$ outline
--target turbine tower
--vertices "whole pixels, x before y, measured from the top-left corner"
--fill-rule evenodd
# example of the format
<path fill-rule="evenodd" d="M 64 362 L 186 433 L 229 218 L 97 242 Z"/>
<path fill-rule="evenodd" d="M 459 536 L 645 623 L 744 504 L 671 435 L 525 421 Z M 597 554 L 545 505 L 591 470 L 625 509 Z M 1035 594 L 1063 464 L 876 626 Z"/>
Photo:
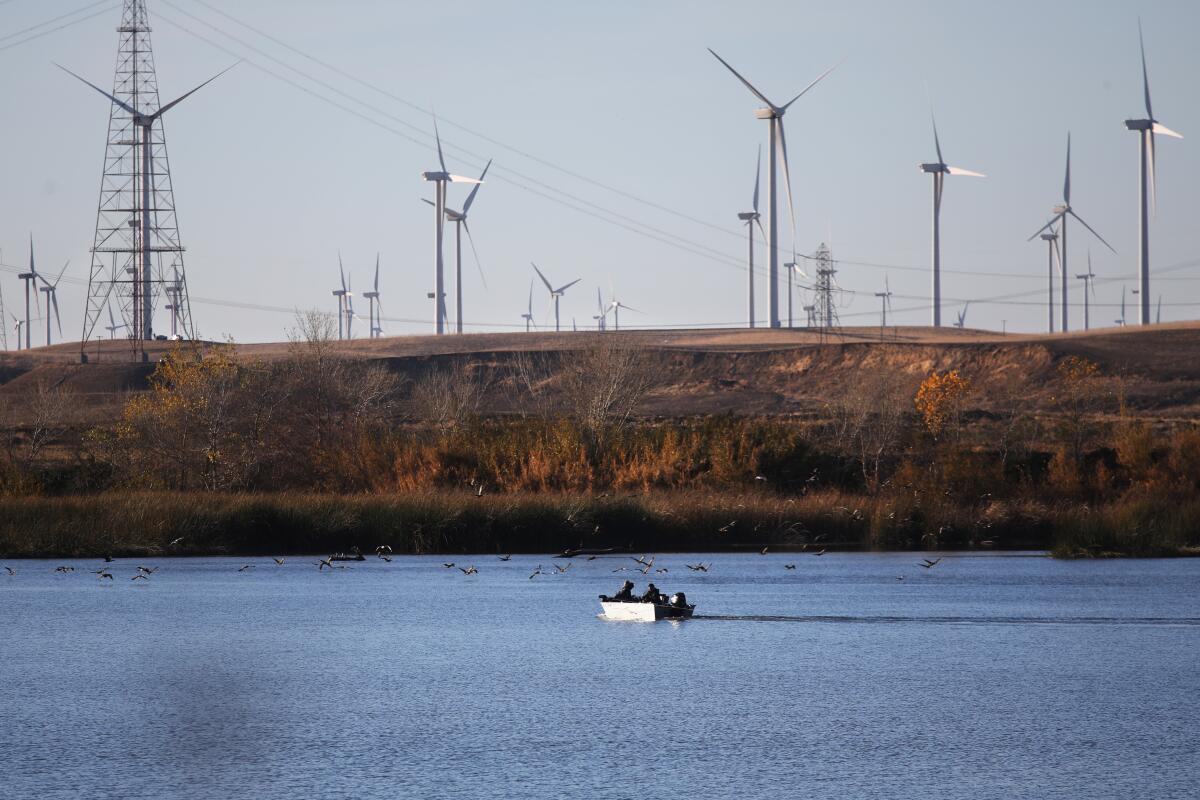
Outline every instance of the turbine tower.
<path fill-rule="evenodd" d="M 1054 288 L 1056 274 L 1055 270 L 1056 258 L 1058 249 L 1057 245 L 1058 237 L 1057 230 L 1051 227 L 1048 231 L 1040 235 L 1040 239 L 1047 242 L 1048 250 L 1048 333 L 1055 333 L 1055 310 Z"/>
<path fill-rule="evenodd" d="M 369 338 L 380 338 L 382 333 L 381 322 L 381 315 L 382 311 L 380 301 L 379 280 L 380 258 L 377 254 L 373 286 L 373 291 L 364 292 L 362 296 L 369 300 Z"/>
<path fill-rule="evenodd" d="M 937 158 L 937 163 L 924 163 L 919 165 L 920 171 L 933 175 L 932 228 L 932 326 L 941 327 L 940 251 L 940 211 L 942 200 L 944 177 L 948 175 L 956 176 L 987 177 L 980 173 L 956 167 L 948 166 L 945 162 L 942 153 L 936 125 L 936 120 L 931 113 Z"/>
<path fill-rule="evenodd" d="M 1070 203 L 1071 185 L 1071 136 L 1068 132 L 1067 145 L 1067 155 L 1063 194 L 1063 204 L 1053 207 L 1051 220 L 1031 236 L 1028 241 L 1032 240 L 1055 225 L 1059 226 L 1058 231 L 1061 242 L 1059 249 L 1060 258 L 1061 314 L 1061 329 L 1064 333 L 1069 330 L 1068 319 L 1068 287 L 1069 275 L 1067 241 L 1067 216 L 1073 217 L 1112 252 L 1117 253 L 1103 238 L 1074 211 Z"/>
<path fill-rule="evenodd" d="M 885 275 L 885 288 L 883 292 L 878 292 L 873 295 L 881 299 L 881 331 L 887 327 L 887 315 L 888 311 L 891 306 L 891 299 L 892 295 L 887 277 Z"/>
<path fill-rule="evenodd" d="M 64 69 L 111 101 L 110 117 L 81 344 L 81 360 L 87 361 L 83 349 L 91 337 L 112 294 L 116 289 L 122 317 L 130 323 L 135 352 L 154 337 L 154 310 L 163 271 L 162 260 L 166 254 L 179 269 L 179 302 L 175 314 L 188 338 L 195 338 L 176 214 L 163 118 L 170 109 L 230 69 L 229 68 L 169 103 L 160 105 L 150 34 L 151 30 L 145 0 L 125 0 L 119 29 L 119 50 L 112 94 Z"/>
<path fill-rule="evenodd" d="M 1139 20 L 1139 39 L 1143 72 L 1143 84 L 1146 119 L 1125 121 L 1126 129 L 1140 133 L 1139 222 L 1139 322 L 1143 325 L 1150 324 L 1149 254 L 1149 220 L 1151 202 L 1156 207 L 1155 134 L 1182 139 L 1182 135 L 1160 124 L 1153 116 L 1142 28 Z"/>
<path fill-rule="evenodd" d="M 34 300 L 40 316 L 40 304 L 37 298 L 38 287 L 36 282 L 42 277 L 37 273 L 35 264 L 33 238 L 31 233 L 30 240 L 30 247 L 29 268 L 27 272 L 19 274 L 18 278 L 25 283 L 25 318 L 23 323 L 25 335 L 25 350 L 31 349 L 31 332 L 30 295 L 31 283 L 33 290 Z M 20 349 L 20 327 L 18 327 L 18 349 Z"/>
<path fill-rule="evenodd" d="M 532 303 L 534 283 L 534 281 L 531 277 L 527 310 L 521 317 L 525 322 L 525 327 L 526 334 L 530 332 L 533 325 Z"/>
<path fill-rule="evenodd" d="M 752 199 L 751 211 L 738 213 L 738 219 L 746 223 L 748 240 L 748 327 L 753 329 L 756 325 L 754 296 L 755 292 L 754 253 L 754 228 L 756 224 L 766 240 L 766 234 L 762 227 L 759 210 L 759 197 L 761 166 L 761 147 L 760 145 L 756 165 L 756 177 Z"/>
<path fill-rule="evenodd" d="M 39 290 L 47 295 L 46 329 L 46 346 L 51 346 L 51 317 L 53 316 L 57 324 L 61 340 L 62 336 L 61 319 L 57 303 L 56 290 L 69 264 L 68 260 L 53 283 L 42 277 L 44 286 Z"/>
<path fill-rule="evenodd" d="M 422 172 L 422 179 L 435 184 L 435 200 L 433 204 L 435 212 L 434 292 L 428 296 L 435 301 L 435 332 L 438 336 L 444 333 L 446 319 L 443 254 L 444 222 L 447 210 L 446 199 L 446 184 L 451 182 L 477 184 L 481 182 L 473 179 L 449 173 L 446 167 L 435 116 L 434 122 L 435 134 L 440 170 Z"/>
<path fill-rule="evenodd" d="M 532 264 L 533 268 L 548 290 L 550 298 L 554 308 L 555 324 L 555 331 L 560 332 L 559 302 L 566 290 L 572 286 L 580 282 L 581 279 L 576 279 L 567 284 L 555 289 L 541 272 L 536 264 Z"/>
<path fill-rule="evenodd" d="M 7 351 L 8 347 L 7 329 L 4 323 L 6 314 L 5 310 L 2 284 L 0 284 L 0 348 Z M 2 255 L 0 255 L 0 262 L 3 261 Z M 18 336 L 18 350 L 19 348 L 19 334 Z"/>
<path fill-rule="evenodd" d="M 344 333 L 346 300 L 348 292 L 347 284 L 340 251 L 338 255 L 340 283 L 340 289 L 332 290 L 331 294 L 337 298 L 338 306 L 337 314 L 338 320 L 338 339 L 342 340 L 346 337 Z"/>
<path fill-rule="evenodd" d="M 780 327 L 778 295 L 778 251 L 777 166 L 777 152 L 782 161 L 784 179 L 787 192 L 791 225 L 793 250 L 795 246 L 795 215 L 783 122 L 783 118 L 789 107 L 837 67 L 831 67 L 815 79 L 798 94 L 782 106 L 774 104 L 726 61 L 709 48 L 710 53 L 766 106 L 755 111 L 756 118 L 769 121 L 768 183 L 768 224 L 767 243 L 769 260 L 768 273 L 768 290 L 769 324 L 772 328 Z"/>
<path fill-rule="evenodd" d="M 1094 281 L 1096 277 L 1092 269 L 1091 255 L 1089 250 L 1088 255 L 1088 272 L 1084 274 L 1079 274 L 1075 276 L 1084 282 L 1084 330 L 1086 331 L 1090 329 L 1089 289 L 1092 297 L 1094 297 L 1095 291 Z"/>

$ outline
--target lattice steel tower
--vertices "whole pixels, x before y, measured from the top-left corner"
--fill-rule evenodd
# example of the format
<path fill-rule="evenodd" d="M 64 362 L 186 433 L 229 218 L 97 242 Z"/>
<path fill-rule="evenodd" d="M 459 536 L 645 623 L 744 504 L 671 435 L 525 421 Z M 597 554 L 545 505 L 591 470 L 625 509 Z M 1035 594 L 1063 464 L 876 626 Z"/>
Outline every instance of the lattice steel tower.
<path fill-rule="evenodd" d="M 812 258 L 815 263 L 817 278 L 815 286 L 815 295 L 811 315 L 816 327 L 823 331 L 839 326 L 834 293 L 840 291 L 833 279 L 837 272 L 830 248 L 822 242 Z"/>
<path fill-rule="evenodd" d="M 88 83 L 112 102 L 95 233 L 81 348 L 92 338 L 108 300 L 114 293 L 136 354 L 142 350 L 142 342 L 155 338 L 154 311 L 165 295 L 171 315 L 171 333 L 195 339 L 169 165 L 163 115 L 190 93 L 162 107 L 160 103 L 145 0 L 125 0 L 119 32 L 119 48 L 112 94 Z"/>

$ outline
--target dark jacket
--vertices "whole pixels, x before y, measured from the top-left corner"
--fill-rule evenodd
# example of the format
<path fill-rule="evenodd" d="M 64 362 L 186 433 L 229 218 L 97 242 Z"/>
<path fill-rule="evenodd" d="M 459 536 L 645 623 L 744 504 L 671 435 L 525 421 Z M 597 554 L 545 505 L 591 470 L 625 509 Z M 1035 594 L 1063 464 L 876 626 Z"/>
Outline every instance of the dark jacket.
<path fill-rule="evenodd" d="M 612 600 L 632 600 L 633 598 L 632 592 L 633 586 L 632 582 L 627 581 L 617 593 L 613 596 Z"/>
<path fill-rule="evenodd" d="M 660 599 L 660 594 L 657 588 L 651 583 L 642 597 L 642 601 L 647 602 L 658 603 Z"/>

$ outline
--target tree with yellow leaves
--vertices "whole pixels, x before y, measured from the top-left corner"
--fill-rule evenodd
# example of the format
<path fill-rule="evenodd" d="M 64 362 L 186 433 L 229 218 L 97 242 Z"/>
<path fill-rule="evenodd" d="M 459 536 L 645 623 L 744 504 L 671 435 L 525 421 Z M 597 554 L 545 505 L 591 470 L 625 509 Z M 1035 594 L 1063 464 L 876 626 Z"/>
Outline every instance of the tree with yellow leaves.
<path fill-rule="evenodd" d="M 929 432 L 937 439 L 945 432 L 955 430 L 962 413 L 963 402 L 971 390 L 971 381 L 953 369 L 945 372 L 934 371 L 920 384 L 914 399 L 915 406 Z"/>

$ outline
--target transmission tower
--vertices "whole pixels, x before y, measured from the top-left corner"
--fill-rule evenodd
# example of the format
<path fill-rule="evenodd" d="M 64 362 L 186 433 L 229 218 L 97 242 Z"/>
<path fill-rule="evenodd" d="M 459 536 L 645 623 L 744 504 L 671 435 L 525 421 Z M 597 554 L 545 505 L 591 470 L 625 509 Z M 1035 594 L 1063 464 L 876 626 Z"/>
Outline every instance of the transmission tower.
<path fill-rule="evenodd" d="M 834 295 L 839 291 L 834 279 L 837 271 L 829 247 L 822 243 L 812 257 L 816 270 L 817 278 L 814 291 L 815 293 L 812 313 L 816 327 L 825 332 L 839 325 Z"/>
<path fill-rule="evenodd" d="M 95 332 L 105 307 L 112 295 L 128 328 L 135 356 L 145 358 L 143 342 L 155 338 L 154 312 L 164 294 L 171 300 L 172 333 L 195 339 L 177 221 L 163 119 L 164 108 L 160 104 L 146 0 L 124 0 L 109 122 L 80 355 Z"/>

